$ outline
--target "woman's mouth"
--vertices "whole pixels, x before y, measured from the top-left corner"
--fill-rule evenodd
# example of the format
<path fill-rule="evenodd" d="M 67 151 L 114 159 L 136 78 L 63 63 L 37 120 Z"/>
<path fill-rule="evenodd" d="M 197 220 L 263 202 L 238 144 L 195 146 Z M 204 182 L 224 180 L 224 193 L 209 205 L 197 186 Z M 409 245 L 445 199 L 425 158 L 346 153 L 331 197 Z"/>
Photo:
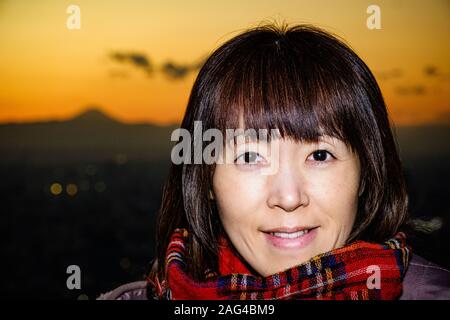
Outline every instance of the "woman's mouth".
<path fill-rule="evenodd" d="M 292 232 L 286 231 L 274 231 L 264 232 L 265 237 L 272 246 L 283 249 L 300 249 L 305 247 L 314 240 L 316 236 L 318 226 L 313 228 L 300 230 Z"/>

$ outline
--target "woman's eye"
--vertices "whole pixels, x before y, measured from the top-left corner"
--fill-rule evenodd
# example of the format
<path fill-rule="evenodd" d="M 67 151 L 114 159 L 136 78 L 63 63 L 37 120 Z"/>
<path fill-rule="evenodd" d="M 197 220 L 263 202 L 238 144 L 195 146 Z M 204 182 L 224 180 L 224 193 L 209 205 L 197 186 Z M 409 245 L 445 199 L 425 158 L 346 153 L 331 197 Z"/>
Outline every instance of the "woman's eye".
<path fill-rule="evenodd" d="M 244 152 L 237 158 L 235 162 L 238 164 L 254 164 L 258 162 L 261 162 L 261 158 L 262 158 L 258 153 L 254 152 Z"/>
<path fill-rule="evenodd" d="M 315 161 L 317 161 L 322 162 L 332 160 L 329 158 L 333 158 L 333 155 L 329 152 L 325 150 L 315 150 L 308 159 Z M 313 159 L 310 159 L 311 158 Z"/>

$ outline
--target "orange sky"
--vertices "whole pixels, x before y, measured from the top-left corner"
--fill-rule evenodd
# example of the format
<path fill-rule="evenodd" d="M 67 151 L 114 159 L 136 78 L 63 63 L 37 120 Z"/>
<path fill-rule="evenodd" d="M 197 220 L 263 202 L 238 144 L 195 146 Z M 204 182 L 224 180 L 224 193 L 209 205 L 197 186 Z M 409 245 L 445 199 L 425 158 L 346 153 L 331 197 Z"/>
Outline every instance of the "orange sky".
<path fill-rule="evenodd" d="M 208 0 L 176 1 L 108 1 L 82 0 L 76 1 L 48 0 L 37 1 L 15 0 L 0 0 L 0 122 L 13 121 L 28 121 L 71 117 L 89 106 L 98 106 L 113 116 L 127 122 L 149 122 L 168 123 L 180 121 L 196 74 L 196 70 L 179 79 L 171 79 L 158 70 L 168 60 L 182 64 L 192 64 L 211 52 L 225 41 L 247 28 L 254 26 L 263 20 L 276 20 L 291 23 L 312 23 L 342 36 L 366 62 L 376 75 L 395 123 L 400 125 L 433 122 L 450 118 L 450 59 L 449 30 L 450 2 L 445 0 L 423 1 L 332 1 L 246 0 L 212 1 Z M 130 63 L 120 63 L 110 58 L 111 52 L 135 52 L 145 55 L 155 67 L 150 75 Z M 370 30 L 366 27 L 367 7 L 375 2 L 381 9 L 382 30 Z M 71 4 L 77 4 L 81 10 L 81 30 L 66 29 L 67 8 Z"/>

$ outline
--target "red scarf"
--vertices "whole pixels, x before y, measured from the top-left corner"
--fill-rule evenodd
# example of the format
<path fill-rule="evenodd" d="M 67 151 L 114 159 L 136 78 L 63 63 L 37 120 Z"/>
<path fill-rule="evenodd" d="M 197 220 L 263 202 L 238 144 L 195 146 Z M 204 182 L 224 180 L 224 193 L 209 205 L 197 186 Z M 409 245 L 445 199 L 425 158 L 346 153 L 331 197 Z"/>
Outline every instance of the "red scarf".
<path fill-rule="evenodd" d="M 397 299 L 402 291 L 402 281 L 409 262 L 411 248 L 406 245 L 404 233 L 399 233 L 393 238 L 382 244 L 371 243 L 362 241 L 356 241 L 348 245 L 314 257 L 307 262 L 278 273 L 265 277 L 252 273 L 234 252 L 231 242 L 225 237 L 220 238 L 219 261 L 219 272 L 205 271 L 205 278 L 202 282 L 194 281 L 185 271 L 185 264 L 186 246 L 190 233 L 185 229 L 176 229 L 167 248 L 166 263 L 167 279 L 161 282 L 149 280 L 156 299 L 190 300 L 249 299 L 345 299 L 358 300 L 381 299 L 386 300 Z"/>

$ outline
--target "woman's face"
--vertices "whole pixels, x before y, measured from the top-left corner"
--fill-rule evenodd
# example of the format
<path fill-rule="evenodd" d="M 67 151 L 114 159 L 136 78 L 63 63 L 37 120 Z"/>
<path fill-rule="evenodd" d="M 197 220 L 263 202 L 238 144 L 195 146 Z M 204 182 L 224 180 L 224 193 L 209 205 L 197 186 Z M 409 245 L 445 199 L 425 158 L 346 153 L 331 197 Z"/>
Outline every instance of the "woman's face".
<path fill-rule="evenodd" d="M 342 141 L 324 135 L 317 144 L 298 142 L 286 139 L 278 140 L 278 160 L 271 159 L 266 145 L 262 146 L 263 142 L 250 142 L 238 144 L 234 151 L 237 160 L 216 165 L 213 180 L 213 195 L 217 203 L 220 219 L 227 234 L 234 246 L 246 261 L 262 276 L 267 276 L 287 269 L 305 262 L 314 256 L 344 245 L 352 229 L 357 211 L 360 174 L 360 165 L 358 157 Z M 262 174 L 263 169 L 270 165 L 270 161 L 278 161 L 278 168 L 271 174 Z M 233 147 L 227 146 L 225 152 L 230 152 Z"/>

